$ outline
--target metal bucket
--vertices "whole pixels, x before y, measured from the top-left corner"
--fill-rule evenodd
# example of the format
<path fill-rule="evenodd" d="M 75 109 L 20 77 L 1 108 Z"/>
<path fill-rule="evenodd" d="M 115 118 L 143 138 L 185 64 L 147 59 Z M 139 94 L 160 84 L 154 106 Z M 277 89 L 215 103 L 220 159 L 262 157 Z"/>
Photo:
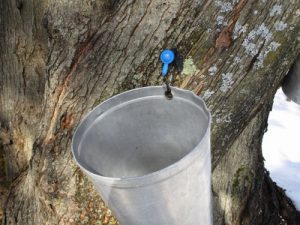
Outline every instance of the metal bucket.
<path fill-rule="evenodd" d="M 211 199 L 211 167 L 210 144 L 210 115 L 203 101 L 191 92 L 172 87 L 173 99 L 165 98 L 163 86 L 136 89 L 122 93 L 109 99 L 98 106 L 92 111 L 87 116 L 79 125 L 73 137 L 72 148 L 74 158 L 93 183 L 103 199 L 122 225 L 212 225 Z"/>
<path fill-rule="evenodd" d="M 287 95 L 286 96 L 296 103 L 300 105 L 300 57 L 299 55 L 296 61 L 293 65 L 288 73 L 285 78 L 282 85 L 283 92 Z"/>

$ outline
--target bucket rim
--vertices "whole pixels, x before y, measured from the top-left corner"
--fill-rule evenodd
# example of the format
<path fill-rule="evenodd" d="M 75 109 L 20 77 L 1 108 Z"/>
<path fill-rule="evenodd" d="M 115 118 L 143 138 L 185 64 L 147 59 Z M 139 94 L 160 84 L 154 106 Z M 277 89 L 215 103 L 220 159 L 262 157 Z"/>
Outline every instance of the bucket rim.
<path fill-rule="evenodd" d="M 210 153 L 210 146 L 208 151 L 200 151 L 205 139 L 209 139 L 209 146 L 210 144 L 210 137 L 211 115 L 203 99 L 191 91 L 175 87 L 171 87 L 172 93 L 176 96 L 192 103 L 197 106 L 200 110 L 207 118 L 207 122 L 204 134 L 196 145 L 184 156 L 177 161 L 161 169 L 140 176 L 126 177 L 110 177 L 95 173 L 80 163 L 78 152 L 78 145 L 74 144 L 78 131 L 93 113 L 102 106 L 113 100 L 118 98 L 122 95 L 131 94 L 129 93 L 151 90 L 158 91 L 157 94 L 142 96 L 140 98 L 162 95 L 164 94 L 164 86 L 148 86 L 146 87 L 136 88 L 118 94 L 102 102 L 84 116 L 76 128 L 72 138 L 71 146 L 73 158 L 78 166 L 91 178 L 93 182 L 101 182 L 101 185 L 112 186 L 120 188 L 132 188 L 150 185 L 170 178 L 181 172 L 193 162 L 200 158 L 206 159 Z M 124 102 L 128 101 L 139 98 L 134 98 L 132 99 L 128 99 Z M 110 107 L 109 109 L 118 106 L 117 105 Z M 204 161 L 202 166 L 207 163 Z M 161 91 L 161 94 L 158 92 Z M 123 102 L 118 104 L 125 103 Z"/>

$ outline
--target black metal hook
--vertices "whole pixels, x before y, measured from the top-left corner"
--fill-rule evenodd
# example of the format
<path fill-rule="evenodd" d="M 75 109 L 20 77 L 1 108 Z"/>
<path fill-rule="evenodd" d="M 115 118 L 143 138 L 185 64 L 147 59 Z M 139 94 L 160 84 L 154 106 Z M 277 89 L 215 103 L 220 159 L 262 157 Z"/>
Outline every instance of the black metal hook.
<path fill-rule="evenodd" d="M 172 99 L 173 97 L 173 95 L 171 89 L 169 80 L 165 77 L 164 78 L 164 82 L 166 86 L 165 97 L 166 95 L 167 99 Z"/>

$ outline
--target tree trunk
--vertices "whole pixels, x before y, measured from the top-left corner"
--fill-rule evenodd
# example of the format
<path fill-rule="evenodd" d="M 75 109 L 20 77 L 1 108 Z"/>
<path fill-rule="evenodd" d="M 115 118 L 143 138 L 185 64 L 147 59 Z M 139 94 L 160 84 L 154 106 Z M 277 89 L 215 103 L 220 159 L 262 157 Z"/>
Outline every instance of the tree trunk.
<path fill-rule="evenodd" d="M 174 85 L 191 90 L 203 97 L 210 109 L 213 118 L 212 130 L 214 216 L 215 225 L 232 224 L 241 225 L 297 224 L 297 212 L 285 193 L 270 180 L 268 173 L 264 168 L 261 147 L 262 138 L 267 126 L 267 118 L 272 105 L 274 95 L 284 76 L 299 53 L 300 6 L 299 1 L 233 0 L 227 2 L 206 0 L 145 1 L 127 0 L 72 0 L 51 1 L 47 0 L 0 0 L 0 150 L 6 168 L 5 179 L 2 173 L 0 183 L 4 201 L 3 214 L 3 224 L 117 224 L 89 182 L 80 172 L 74 163 L 71 155 L 70 144 L 74 129 L 85 114 L 101 102 L 115 94 L 137 87 L 162 84 L 160 73 L 161 65 L 158 59 L 160 51 L 165 48 L 176 48 L 184 59 L 182 72 L 173 71 Z"/>

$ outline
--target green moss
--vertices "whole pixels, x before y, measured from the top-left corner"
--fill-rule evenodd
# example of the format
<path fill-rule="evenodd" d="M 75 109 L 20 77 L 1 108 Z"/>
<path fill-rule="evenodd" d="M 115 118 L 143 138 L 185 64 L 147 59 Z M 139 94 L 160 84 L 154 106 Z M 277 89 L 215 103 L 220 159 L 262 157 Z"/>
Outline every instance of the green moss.
<path fill-rule="evenodd" d="M 192 58 L 187 58 L 189 59 L 185 59 L 184 62 L 182 74 L 187 75 L 192 75 L 196 73 L 197 71 L 198 73 L 198 70 L 195 64 L 194 63 Z"/>
<path fill-rule="evenodd" d="M 239 198 L 247 193 L 251 187 L 252 180 L 254 179 L 254 175 L 252 171 L 251 171 L 245 166 L 241 166 L 236 172 L 233 179 L 232 188 L 232 192 L 233 196 L 232 197 L 236 196 L 235 197 Z"/>
<path fill-rule="evenodd" d="M 274 35 L 274 40 L 277 42 L 282 43 L 286 42 L 285 32 L 279 31 L 280 32 L 275 32 Z"/>
<path fill-rule="evenodd" d="M 240 185 L 240 179 L 242 174 L 245 170 L 245 167 L 243 166 L 239 168 L 236 172 L 234 176 L 233 184 L 232 187 L 233 191 L 238 191 L 238 189 Z"/>
<path fill-rule="evenodd" d="M 273 50 L 268 53 L 265 58 L 263 62 L 264 67 L 265 66 L 272 65 L 272 63 L 278 61 L 277 59 L 279 50 L 282 46 L 280 46 L 275 50 Z M 286 40 L 285 33 L 280 31 L 281 32 L 278 32 L 274 33 L 274 40 L 275 42 L 280 44 L 281 43 L 285 43 Z"/>
<path fill-rule="evenodd" d="M 273 63 L 278 61 L 277 59 L 277 55 L 276 51 L 272 51 L 268 53 L 265 58 L 263 64 L 264 62 L 264 66 L 272 65 Z"/>

